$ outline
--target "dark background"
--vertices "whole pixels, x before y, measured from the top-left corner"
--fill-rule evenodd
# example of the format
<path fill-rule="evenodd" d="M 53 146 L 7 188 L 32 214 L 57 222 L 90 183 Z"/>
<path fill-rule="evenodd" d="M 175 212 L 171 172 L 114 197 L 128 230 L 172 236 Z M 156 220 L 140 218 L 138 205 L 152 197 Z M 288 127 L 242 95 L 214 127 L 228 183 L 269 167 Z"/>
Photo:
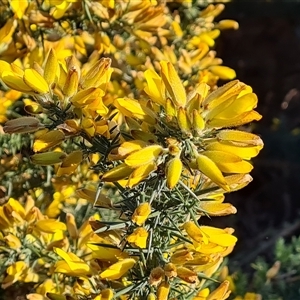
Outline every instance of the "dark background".
<path fill-rule="evenodd" d="M 254 261 L 258 255 L 272 261 L 275 240 L 282 236 L 288 241 L 294 235 L 300 235 L 300 64 L 300 1 L 250 1 L 234 0 L 230 3 L 226 3 L 225 8 L 219 19 L 233 19 L 239 22 L 240 27 L 237 31 L 231 30 L 223 32 L 217 41 L 216 49 L 218 56 L 222 58 L 225 66 L 231 67 L 236 71 L 238 79 L 252 86 L 259 99 L 258 110 L 264 117 L 261 121 L 251 125 L 255 133 L 261 136 L 265 143 L 265 147 L 257 158 L 253 160 L 255 168 L 252 174 L 254 181 L 247 187 L 239 192 L 228 195 L 226 199 L 237 207 L 238 212 L 235 216 L 220 218 L 211 221 L 222 227 L 229 226 L 236 228 L 235 234 L 240 239 L 231 258 L 233 268 L 250 268 L 250 263 Z"/>

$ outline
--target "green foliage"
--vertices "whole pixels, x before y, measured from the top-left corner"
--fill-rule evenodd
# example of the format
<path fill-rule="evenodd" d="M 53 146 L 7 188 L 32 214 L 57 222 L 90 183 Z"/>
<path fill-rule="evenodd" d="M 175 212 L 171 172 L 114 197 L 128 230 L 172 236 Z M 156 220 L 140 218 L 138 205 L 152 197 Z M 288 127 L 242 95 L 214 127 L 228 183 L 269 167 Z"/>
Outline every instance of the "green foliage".
<path fill-rule="evenodd" d="M 241 271 L 233 275 L 236 287 L 234 295 L 243 295 L 247 292 L 253 292 L 261 295 L 263 300 L 277 300 L 284 299 L 291 300 L 300 298 L 300 237 L 293 237 L 291 241 L 285 241 L 282 237 L 277 241 L 274 252 L 274 261 L 270 262 L 259 256 L 256 261 L 251 265 L 254 270 L 253 276 L 244 275 Z"/>

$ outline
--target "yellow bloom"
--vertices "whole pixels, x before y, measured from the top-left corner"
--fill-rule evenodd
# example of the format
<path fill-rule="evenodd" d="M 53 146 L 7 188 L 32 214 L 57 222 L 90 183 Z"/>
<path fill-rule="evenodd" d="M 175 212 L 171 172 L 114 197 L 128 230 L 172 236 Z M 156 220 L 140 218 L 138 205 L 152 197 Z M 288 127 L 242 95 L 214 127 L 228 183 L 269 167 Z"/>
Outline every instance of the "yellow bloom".
<path fill-rule="evenodd" d="M 62 142 L 65 138 L 65 136 L 61 131 L 57 130 L 52 130 L 54 131 L 50 131 L 43 135 L 38 137 L 34 142 L 33 147 L 34 152 L 46 151 L 47 150 L 56 146 Z"/>
<path fill-rule="evenodd" d="M 22 246 L 20 239 L 14 235 L 13 235 L 9 233 L 9 234 L 4 237 L 4 239 L 9 248 L 17 250 Z"/>
<path fill-rule="evenodd" d="M 213 161 L 220 170 L 221 171 L 225 173 L 250 173 L 253 168 L 253 166 L 248 162 L 243 160 L 243 159 L 236 155 L 232 153 L 221 151 L 205 151 L 201 153 Z"/>
<path fill-rule="evenodd" d="M 67 10 L 71 7 L 72 3 L 72 2 L 76 2 L 76 0 L 68 0 L 58 1 L 58 2 L 54 0 L 49 0 L 49 2 L 51 6 L 54 5 L 55 7 L 51 10 L 51 14 L 55 19 L 59 19 L 63 17 Z"/>
<path fill-rule="evenodd" d="M 164 107 L 165 107 L 165 87 L 162 81 L 162 78 L 153 70 L 149 69 L 144 72 L 144 75 L 147 82 L 147 84 L 144 90 L 149 97 L 156 103 Z"/>
<path fill-rule="evenodd" d="M 43 94 L 48 93 L 49 91 L 49 87 L 47 82 L 46 81 L 36 70 L 32 69 L 26 69 L 24 72 L 24 74 L 23 79 L 26 85 L 30 87 L 33 91 L 34 93 Z"/>
<path fill-rule="evenodd" d="M 133 172 L 133 169 L 126 164 L 124 162 L 116 167 L 106 172 L 101 178 L 102 181 L 108 182 L 112 182 L 120 180 L 127 177 L 128 176 Z"/>
<path fill-rule="evenodd" d="M 0 228 L 5 230 L 6 229 L 12 227 L 10 226 L 20 225 L 24 223 L 26 214 L 24 209 L 22 205 L 16 200 L 12 198 L 10 198 L 7 203 L 2 206 L 0 206 Z"/>
<path fill-rule="evenodd" d="M 235 214 L 237 211 L 237 210 L 232 204 L 228 203 L 222 203 L 215 201 L 211 200 L 213 201 L 201 201 L 199 205 L 201 209 L 211 216 L 223 216 L 231 214 Z"/>
<path fill-rule="evenodd" d="M 40 220 L 36 222 L 34 226 L 35 226 L 36 229 L 42 232 L 50 233 L 54 233 L 58 231 L 66 231 L 67 229 L 67 225 L 54 219 L 43 219 L 45 220 Z"/>
<path fill-rule="evenodd" d="M 128 258 L 128 256 L 124 251 L 123 253 L 120 249 L 116 248 L 101 246 L 94 244 L 91 241 L 87 246 L 92 250 L 92 254 L 93 258 L 96 258 L 102 261 L 113 263 L 114 263 L 118 261 L 118 259 L 127 258 Z M 111 244 L 107 241 L 105 239 L 105 241 L 108 245 L 109 246 L 113 246 L 113 244 Z"/>
<path fill-rule="evenodd" d="M 142 203 L 136 208 L 132 216 L 132 221 L 138 225 L 138 226 L 142 226 L 144 224 L 151 212 L 151 207 L 149 203 Z"/>
<path fill-rule="evenodd" d="M 112 289 L 105 289 L 103 290 L 102 290 L 100 295 L 99 296 L 95 296 L 97 297 L 93 300 L 112 300 L 114 296 L 114 293 Z"/>
<path fill-rule="evenodd" d="M 179 157 L 175 157 L 169 161 L 166 168 L 166 172 L 167 184 L 168 188 L 173 189 L 176 185 L 180 179 L 183 165 Z"/>
<path fill-rule="evenodd" d="M 134 168 L 154 162 L 163 151 L 163 148 L 159 145 L 151 145 L 139 150 L 134 152 L 129 155 L 125 160 L 125 164 L 132 168 Z"/>
<path fill-rule="evenodd" d="M 75 67 L 77 66 L 72 66 L 68 71 L 64 86 L 63 87 L 62 91 L 65 96 L 67 97 L 71 97 L 77 92 L 79 80 L 80 78 L 79 70 Z"/>
<path fill-rule="evenodd" d="M 138 227 L 140 228 L 136 228 L 133 233 L 128 236 L 127 239 L 128 242 L 140 248 L 146 248 L 147 244 L 148 233 L 146 229 L 142 227 Z"/>
<path fill-rule="evenodd" d="M 122 183 L 120 180 L 119 183 L 123 186 L 127 186 L 131 188 L 139 183 L 143 180 L 148 177 L 148 175 L 157 169 L 157 167 L 155 163 L 154 162 L 150 162 L 150 163 L 143 165 L 140 166 L 135 169 L 134 170 L 130 175 L 127 182 L 127 180 L 125 180 L 126 184 L 122 184 Z"/>
<path fill-rule="evenodd" d="M 17 20 L 13 18 L 9 18 L 5 24 L 0 28 L 0 57 L 8 49 L 8 45 L 11 43 L 14 32 L 18 24 Z M 0 71 L 0 77 L 3 70 L 3 61 L 0 61 L 1 70 Z"/>
<path fill-rule="evenodd" d="M 126 258 L 126 259 L 121 260 L 114 264 L 110 266 L 100 274 L 100 278 L 105 279 L 114 280 L 119 279 L 125 274 L 133 267 L 136 262 L 134 259 L 130 258 Z"/>
<path fill-rule="evenodd" d="M 162 79 L 171 98 L 173 103 L 176 107 L 185 107 L 187 99 L 187 98 L 184 86 L 183 86 L 179 77 L 175 69 L 171 63 L 163 61 L 160 63 L 161 67 L 161 73 Z"/>
<path fill-rule="evenodd" d="M 56 55 L 55 50 L 52 48 L 51 48 L 48 54 L 48 56 L 45 65 L 44 72 L 44 76 L 45 80 L 48 84 L 50 86 L 55 82 L 56 82 L 58 78 L 59 64 Z"/>
<path fill-rule="evenodd" d="M 225 281 L 221 283 L 219 287 L 209 294 L 209 296 L 205 299 L 208 300 L 213 300 L 217 299 L 220 300 L 224 300 L 228 298 L 231 292 L 230 289 L 228 292 L 229 285 L 229 281 Z"/>
<path fill-rule="evenodd" d="M 211 66 L 207 69 L 219 77 L 220 79 L 225 80 L 231 80 L 235 78 L 236 76 L 236 74 L 234 70 L 228 67 L 224 66 Z"/>
<path fill-rule="evenodd" d="M 170 259 L 170 262 L 176 265 L 178 264 L 182 265 L 191 260 L 194 258 L 192 252 L 186 249 L 182 249 L 184 250 L 178 250 L 173 253 Z"/>
<path fill-rule="evenodd" d="M 216 289 L 210 293 L 209 289 L 207 288 L 204 289 L 199 292 L 198 293 L 193 299 L 194 300 L 224 300 L 228 298 L 231 292 L 232 291 L 228 290 L 229 286 L 229 281 L 223 281 Z"/>
<path fill-rule="evenodd" d="M 167 300 L 168 298 L 168 297 L 170 290 L 170 284 L 168 282 L 164 281 L 165 282 L 162 282 L 159 286 L 157 290 L 157 300 Z"/>
<path fill-rule="evenodd" d="M 104 91 L 107 84 L 110 79 L 111 74 L 113 70 L 110 66 L 111 64 L 111 59 L 109 58 L 102 58 L 96 62 L 86 73 L 84 76 L 82 76 L 80 84 L 82 89 L 85 89 L 93 87 L 96 88 L 100 87 Z"/>
<path fill-rule="evenodd" d="M 198 168 L 200 171 L 214 182 L 225 190 L 228 191 L 230 190 L 224 177 L 222 173 L 215 163 L 208 157 L 202 154 L 198 154 L 196 160 Z"/>
<path fill-rule="evenodd" d="M 195 250 L 202 253 L 214 253 L 221 252 L 225 251 L 227 247 L 231 247 L 235 245 L 237 238 L 230 234 L 232 233 L 231 229 L 222 229 L 206 226 L 198 227 L 194 222 L 190 221 L 185 223 L 183 227 L 193 242 Z"/>
<path fill-rule="evenodd" d="M 135 118 L 146 122 L 150 124 L 155 124 L 156 122 L 156 116 L 153 111 L 149 108 L 143 103 L 134 99 L 123 98 L 119 98 L 114 101 L 114 103 L 115 107 L 121 112 L 123 116 L 125 116 Z"/>
<path fill-rule="evenodd" d="M 78 237 L 78 231 L 74 215 L 70 214 L 72 213 L 67 213 L 66 218 L 66 223 L 69 234 L 72 239 L 77 239 Z"/>
<path fill-rule="evenodd" d="M 30 269 L 24 261 L 17 261 L 6 269 L 7 276 L 4 279 L 1 286 L 4 289 L 10 286 L 14 283 L 18 281 L 25 282 L 38 282 L 39 276 Z"/>
<path fill-rule="evenodd" d="M 21 74 L 21 75 L 13 71 L 3 71 L 1 75 L 1 78 L 6 85 L 11 88 L 18 91 L 25 93 L 32 93 L 33 91 L 33 89 L 26 84 L 23 80 L 23 74 Z"/>
<path fill-rule="evenodd" d="M 57 172 L 57 176 L 68 175 L 72 174 L 76 170 L 78 166 L 81 162 L 83 158 L 83 154 L 81 150 L 79 150 L 71 153 L 65 158 L 63 159 L 62 163 L 58 169 Z"/>
<path fill-rule="evenodd" d="M 61 273 L 71 276 L 79 277 L 82 276 L 91 275 L 93 272 L 92 268 L 86 263 L 81 259 L 73 253 L 69 252 L 68 253 L 63 250 L 58 248 L 54 248 L 53 251 L 62 258 L 63 258 L 63 260 L 57 261 L 55 264 L 55 268 L 54 272 Z"/>

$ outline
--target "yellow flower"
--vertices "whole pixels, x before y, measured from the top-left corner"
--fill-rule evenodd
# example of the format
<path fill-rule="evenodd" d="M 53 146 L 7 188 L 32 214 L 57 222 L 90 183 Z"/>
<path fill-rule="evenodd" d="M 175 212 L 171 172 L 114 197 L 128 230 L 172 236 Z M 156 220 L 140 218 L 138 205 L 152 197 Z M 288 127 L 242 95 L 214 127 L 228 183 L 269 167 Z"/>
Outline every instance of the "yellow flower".
<path fill-rule="evenodd" d="M 129 117 L 136 118 L 136 119 L 144 121 L 150 124 L 155 124 L 156 122 L 156 116 L 152 110 L 145 105 L 142 101 L 138 101 L 134 99 L 124 98 L 119 98 L 114 101 L 115 108 L 116 107 L 124 116 Z"/>
<path fill-rule="evenodd" d="M 134 259 L 130 258 L 126 258 L 126 259 L 121 260 L 114 264 L 110 266 L 100 274 L 100 278 L 105 279 L 114 280 L 119 279 L 125 274 L 133 267 L 136 262 Z"/>
<path fill-rule="evenodd" d="M 40 136 L 34 141 L 33 148 L 34 152 L 36 152 L 45 151 L 58 145 L 65 139 L 65 135 L 60 131 L 58 130 L 48 131 L 47 133 Z"/>
<path fill-rule="evenodd" d="M 16 28 L 18 23 L 16 19 L 12 18 L 9 18 L 5 24 L 0 28 L 0 57 L 3 55 L 8 48 L 8 46 L 12 41 L 12 37 Z M 3 69 L 3 61 L 0 61 L 1 70 L 0 73 L 0 77 Z"/>
<path fill-rule="evenodd" d="M 142 203 L 136 208 L 132 216 L 132 221 L 138 225 L 138 226 L 142 226 L 144 224 L 151 212 L 151 207 L 149 203 Z"/>
<path fill-rule="evenodd" d="M 51 6 L 56 6 L 51 10 L 51 14 L 55 19 L 59 19 L 63 17 L 66 12 L 71 6 L 73 2 L 78 2 L 75 0 L 65 0 L 61 1 L 49 0 L 48 1 Z"/>
<path fill-rule="evenodd" d="M 173 103 L 176 107 L 185 107 L 187 99 L 187 98 L 184 86 L 183 86 L 179 77 L 173 65 L 169 62 L 162 61 L 160 64 L 161 66 L 161 76 L 164 83 Z"/>
<path fill-rule="evenodd" d="M 224 300 L 228 298 L 231 292 L 232 291 L 228 290 L 229 286 L 229 281 L 225 281 L 223 282 L 222 282 L 218 288 L 217 288 L 212 292 L 209 295 L 206 299 L 207 300 L 213 300 L 215 299 Z"/>
<path fill-rule="evenodd" d="M 39 276 L 30 269 L 24 261 L 17 261 L 6 269 L 7 276 L 4 279 L 1 286 L 4 289 L 10 286 L 17 281 L 26 282 L 38 282 Z"/>
<path fill-rule="evenodd" d="M 197 166 L 200 171 L 214 182 L 221 187 L 226 191 L 230 190 L 224 177 L 221 171 L 217 166 L 213 160 L 212 160 L 208 157 L 202 154 L 198 154 L 196 158 Z"/>
<path fill-rule="evenodd" d="M 14 235 L 9 233 L 9 234 L 4 237 L 4 239 L 9 248 L 17 250 L 22 246 L 20 239 Z"/>
<path fill-rule="evenodd" d="M 198 227 L 193 221 L 189 221 L 184 224 L 184 228 L 188 235 L 192 239 L 194 246 L 195 250 L 202 253 L 212 253 L 221 252 L 225 251 L 227 247 L 231 247 L 235 245 L 237 238 L 230 234 L 232 233 L 231 229 L 222 229 L 206 226 L 202 226 Z"/>
<path fill-rule="evenodd" d="M 117 259 L 128 258 L 128 254 L 127 254 L 116 247 L 115 248 L 109 247 L 110 246 L 115 246 L 106 240 L 100 242 L 105 242 L 107 245 L 108 243 L 108 247 L 93 244 L 94 241 L 90 241 L 90 242 L 87 246 L 92 250 L 92 254 L 93 258 L 96 258 L 102 261 L 106 261 L 111 263 L 115 263 L 119 260 Z"/>
<path fill-rule="evenodd" d="M 78 231 L 74 215 L 70 213 L 67 213 L 66 218 L 66 223 L 69 234 L 72 239 L 77 239 L 78 237 Z"/>
<path fill-rule="evenodd" d="M 63 231 L 67 230 L 67 225 L 54 219 L 43 219 L 45 220 L 40 220 L 36 222 L 34 226 L 35 226 L 36 229 L 42 232 L 49 233 L 54 233 L 58 231 Z"/>
<path fill-rule="evenodd" d="M 51 48 L 48 54 L 47 59 L 45 65 L 44 72 L 44 76 L 45 80 L 48 84 L 50 86 L 55 82 L 56 82 L 59 76 L 56 76 L 59 74 L 57 74 L 59 70 L 59 64 L 56 55 L 55 50 L 52 48 Z"/>
<path fill-rule="evenodd" d="M 32 69 L 26 69 L 24 72 L 23 79 L 25 83 L 26 84 L 35 92 L 33 93 L 44 94 L 49 92 L 49 88 L 48 84 L 41 74 L 39 74 L 36 70 Z"/>
<path fill-rule="evenodd" d="M 146 248 L 147 244 L 148 233 L 146 229 L 142 227 L 138 227 L 140 228 L 136 228 L 133 233 L 128 236 L 127 239 L 128 242 L 140 248 Z"/>
<path fill-rule="evenodd" d="M 117 181 L 121 179 L 125 178 L 130 175 L 133 171 L 133 169 L 124 163 L 106 172 L 101 178 L 102 181 L 108 182 L 112 182 Z"/>
<path fill-rule="evenodd" d="M 6 204 L 2 206 L 0 206 L 0 228 L 5 230 L 6 229 L 12 226 L 24 224 L 25 220 L 26 213 L 22 205 L 16 200 L 12 198 L 10 198 Z"/>
<path fill-rule="evenodd" d="M 159 286 L 157 290 L 157 300 L 167 300 L 168 298 L 168 297 L 170 290 L 170 284 L 168 282 L 164 281 L 165 282 L 162 282 Z"/>
<path fill-rule="evenodd" d="M 68 175 L 69 175 L 75 172 L 75 171 L 81 162 L 83 158 L 83 154 L 81 150 L 79 150 L 71 153 L 65 158 L 63 159 L 62 163 L 58 169 L 57 172 L 57 176 Z"/>
<path fill-rule="evenodd" d="M 201 209 L 201 210 L 205 211 L 205 213 L 211 216 L 223 216 L 231 214 L 235 214 L 237 211 L 237 210 L 232 204 L 228 203 L 223 203 L 219 201 L 210 200 L 212 201 L 207 200 L 209 201 L 201 201 L 199 205 Z"/>
<path fill-rule="evenodd" d="M 163 83 L 161 77 L 153 70 L 149 69 L 144 72 L 144 75 L 147 82 L 147 84 L 144 90 L 149 97 L 156 103 L 162 106 L 165 106 L 165 87 Z"/>
<path fill-rule="evenodd" d="M 111 74 L 113 70 L 110 66 L 111 64 L 111 59 L 109 58 L 102 58 L 96 62 L 84 75 L 81 79 L 80 86 L 81 84 L 82 89 L 93 88 L 91 87 L 98 88 L 98 87 L 104 90 L 105 90 L 107 83 L 110 79 Z"/>
<path fill-rule="evenodd" d="M 159 145 L 151 145 L 139 150 L 134 152 L 127 156 L 125 160 L 125 164 L 132 168 L 134 168 L 154 162 L 163 151 L 163 148 Z"/>
<path fill-rule="evenodd" d="M 68 253 L 63 250 L 58 248 L 54 248 L 53 251 L 62 258 L 63 258 L 63 260 L 57 261 L 54 266 L 55 268 L 54 272 L 61 273 L 71 276 L 79 277 L 82 276 L 91 275 L 93 272 L 92 268 L 86 263 L 81 259 L 73 253 L 69 252 Z"/>
<path fill-rule="evenodd" d="M 100 295 L 96 296 L 97 297 L 93 300 L 112 300 L 114 296 L 114 293 L 112 289 L 106 289 L 102 290 Z"/>

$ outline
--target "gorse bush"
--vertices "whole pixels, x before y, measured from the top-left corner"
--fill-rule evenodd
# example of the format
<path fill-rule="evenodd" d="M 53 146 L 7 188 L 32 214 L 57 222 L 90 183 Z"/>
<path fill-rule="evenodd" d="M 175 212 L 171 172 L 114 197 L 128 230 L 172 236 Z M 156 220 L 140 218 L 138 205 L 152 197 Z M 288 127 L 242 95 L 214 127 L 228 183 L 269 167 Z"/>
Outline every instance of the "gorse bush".
<path fill-rule="evenodd" d="M 252 179 L 249 173 L 253 167 L 249 160 L 257 155 L 263 146 L 262 139 L 237 127 L 262 118 L 255 110 L 257 99 L 250 86 L 235 79 L 218 88 L 218 80 L 233 80 L 235 71 L 223 65 L 212 48 L 221 30 L 239 26 L 234 20 L 213 21 L 224 8 L 223 4 L 210 4 L 200 1 L 111 0 L 107 1 L 11 1 L 1 6 L 0 54 L 1 100 L 1 119 L 3 123 L 1 171 L 3 204 L 0 208 L 0 260 L 3 295 L 12 295 L 11 286 L 16 286 L 29 300 L 66 299 L 96 300 L 113 299 L 189 299 L 200 300 L 227 299 L 230 293 L 228 281 L 219 282 L 214 290 L 209 287 L 224 258 L 232 251 L 237 240 L 233 228 L 218 228 L 201 225 L 201 216 L 222 216 L 236 213 L 236 208 L 229 203 L 224 203 L 224 194 L 244 188 Z"/>

